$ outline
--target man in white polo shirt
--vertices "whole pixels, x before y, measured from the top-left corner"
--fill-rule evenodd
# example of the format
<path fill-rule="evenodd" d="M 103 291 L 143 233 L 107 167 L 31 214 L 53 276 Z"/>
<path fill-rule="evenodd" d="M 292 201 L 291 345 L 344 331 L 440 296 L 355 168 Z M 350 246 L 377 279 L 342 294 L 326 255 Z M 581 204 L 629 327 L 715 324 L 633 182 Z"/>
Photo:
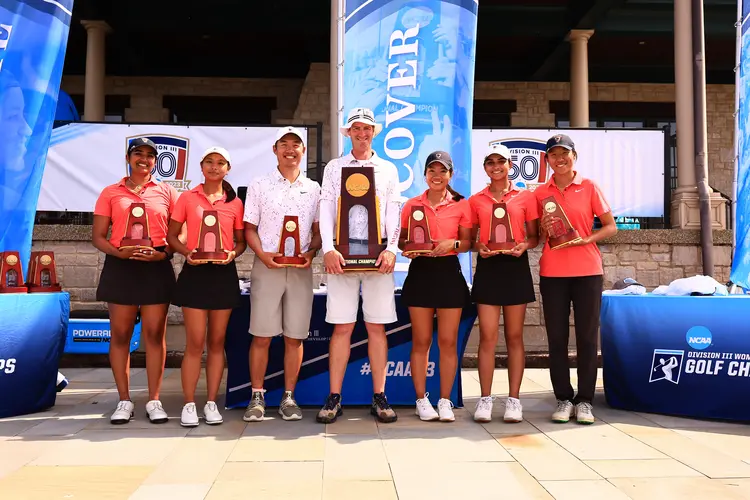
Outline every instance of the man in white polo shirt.
<path fill-rule="evenodd" d="M 394 422 L 398 417 L 389 405 L 384 392 L 385 388 L 388 348 L 385 325 L 397 321 L 395 305 L 393 272 L 395 264 L 400 228 L 400 203 L 398 199 L 398 173 L 394 164 L 377 156 L 371 147 L 373 138 L 381 131 L 383 125 L 376 123 L 372 110 L 356 107 L 350 112 L 345 126 L 341 128 L 342 134 L 351 138 L 353 150 L 345 156 L 331 160 L 325 167 L 323 179 L 320 206 L 320 226 L 327 279 L 327 322 L 335 325 L 329 348 L 330 393 L 317 416 L 317 422 L 332 423 L 341 413 L 341 390 L 350 352 L 351 338 L 358 312 L 360 289 L 362 294 L 364 319 L 368 334 L 368 353 L 371 367 L 374 393 L 370 412 L 382 422 Z M 379 199 L 380 234 L 385 235 L 386 249 L 380 254 L 376 263 L 378 270 L 361 272 L 343 272 L 345 263 L 342 254 L 333 248 L 337 217 L 337 203 L 341 190 L 342 168 L 363 166 L 374 167 L 374 179 L 376 194 Z M 359 254 L 366 254 L 368 233 L 366 209 L 357 205 L 349 213 L 350 251 L 359 247 Z"/>
<path fill-rule="evenodd" d="M 302 341 L 308 337 L 313 298 L 313 278 L 310 264 L 321 244 L 318 222 L 318 210 L 320 186 L 301 173 L 299 166 L 305 151 L 302 133 L 293 127 L 283 127 L 277 133 L 273 148 L 279 166 L 269 174 L 255 180 L 248 188 L 245 205 L 245 239 L 255 255 L 251 276 L 251 304 L 250 333 L 254 336 L 249 353 L 252 396 L 243 418 L 247 422 L 263 420 L 265 415 L 264 380 L 267 368 L 269 347 L 273 337 L 283 333 L 285 345 L 284 368 L 285 392 L 278 411 L 284 420 L 300 420 L 302 413 L 293 396 L 303 357 Z M 303 268 L 284 267 L 272 260 L 279 255 L 279 246 L 284 219 L 287 215 L 298 216 L 301 255 L 307 260 Z M 293 244 L 293 240 L 288 239 L 286 245 Z"/>

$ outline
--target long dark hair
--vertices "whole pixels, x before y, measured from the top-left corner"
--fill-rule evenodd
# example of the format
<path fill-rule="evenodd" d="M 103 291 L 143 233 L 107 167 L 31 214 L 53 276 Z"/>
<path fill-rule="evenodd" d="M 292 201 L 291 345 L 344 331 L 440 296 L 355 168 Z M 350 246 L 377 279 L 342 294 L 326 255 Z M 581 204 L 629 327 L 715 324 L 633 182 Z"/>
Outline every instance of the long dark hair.
<path fill-rule="evenodd" d="M 449 185 L 447 187 L 448 192 L 452 195 L 454 201 L 458 201 L 465 198 L 464 197 L 464 196 L 459 193 L 455 190 Z"/>
<path fill-rule="evenodd" d="M 237 195 L 234 189 L 231 184 L 227 181 L 226 180 L 222 180 L 222 187 L 226 196 L 226 202 L 228 203 L 235 199 Z"/>

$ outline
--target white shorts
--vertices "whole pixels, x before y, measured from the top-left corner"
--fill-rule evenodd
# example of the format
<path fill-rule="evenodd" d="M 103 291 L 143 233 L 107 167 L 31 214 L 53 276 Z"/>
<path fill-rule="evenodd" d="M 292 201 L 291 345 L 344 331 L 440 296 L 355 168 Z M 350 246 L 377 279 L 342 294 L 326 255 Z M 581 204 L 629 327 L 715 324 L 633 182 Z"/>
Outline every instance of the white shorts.
<path fill-rule="evenodd" d="M 389 324 L 397 321 L 394 288 L 395 283 L 393 274 L 383 274 L 376 272 L 359 273 L 327 274 L 327 305 L 326 322 L 333 324 L 347 324 L 356 322 L 359 304 L 360 288 L 362 297 L 364 322 L 376 324 Z"/>

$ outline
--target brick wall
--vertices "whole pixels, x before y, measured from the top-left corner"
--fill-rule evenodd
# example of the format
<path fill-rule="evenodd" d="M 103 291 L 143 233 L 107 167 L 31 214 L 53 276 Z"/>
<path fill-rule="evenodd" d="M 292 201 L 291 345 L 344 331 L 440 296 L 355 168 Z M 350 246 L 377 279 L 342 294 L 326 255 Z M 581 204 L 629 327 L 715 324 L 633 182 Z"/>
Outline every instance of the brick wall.
<path fill-rule="evenodd" d="M 646 230 L 642 231 L 621 231 L 613 238 L 600 245 L 604 267 L 604 288 L 609 289 L 615 281 L 625 277 L 634 277 L 650 290 L 661 284 L 668 284 L 675 279 L 701 274 L 701 255 L 698 231 L 673 230 Z M 33 250 L 54 250 L 60 280 L 65 290 L 71 293 L 72 309 L 103 309 L 106 304 L 95 302 L 95 291 L 105 256 L 90 244 L 90 228 L 79 226 L 37 226 L 35 230 Z M 524 337 L 528 352 L 546 351 L 546 337 L 539 293 L 539 264 L 540 250 L 536 249 L 530 252 L 530 261 L 537 301 L 527 307 Z M 715 279 L 722 283 L 728 282 L 731 263 L 731 231 L 714 231 L 714 249 Z M 248 251 L 238 259 L 237 264 L 240 277 L 250 277 L 254 256 Z M 323 271 L 322 260 L 319 256 L 313 263 L 314 285 L 326 282 L 326 277 Z M 478 329 L 475 325 L 467 347 L 467 354 L 476 353 L 478 345 Z M 169 323 L 177 325 L 183 323 L 180 309 L 173 306 L 170 308 Z M 184 262 L 181 256 L 176 256 L 172 263 L 178 274 Z M 496 351 L 505 353 L 505 342 L 501 334 Z M 59 241 L 65 232 L 78 241 Z"/>

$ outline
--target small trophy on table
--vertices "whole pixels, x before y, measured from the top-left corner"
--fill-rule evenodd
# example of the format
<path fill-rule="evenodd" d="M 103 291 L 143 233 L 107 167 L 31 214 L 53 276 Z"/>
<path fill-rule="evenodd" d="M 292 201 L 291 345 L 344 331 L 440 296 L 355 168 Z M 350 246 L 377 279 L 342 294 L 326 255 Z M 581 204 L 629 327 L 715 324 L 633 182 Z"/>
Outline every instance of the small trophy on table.
<path fill-rule="evenodd" d="M 542 200 L 542 207 L 545 213 L 554 217 L 553 224 L 548 233 L 548 242 L 551 249 L 557 249 L 565 247 L 582 240 L 578 232 L 572 226 L 562 206 L 561 207 L 552 195 Z"/>
<path fill-rule="evenodd" d="M 431 237 L 427 218 L 424 207 L 414 206 L 409 217 L 407 231 L 407 239 L 402 253 L 407 254 L 415 255 L 430 253 L 436 247 Z"/>
<path fill-rule="evenodd" d="M 27 293 L 28 289 L 24 286 L 23 273 L 18 252 L 13 251 L 0 252 L 0 293 Z"/>
<path fill-rule="evenodd" d="M 153 243 L 150 237 L 147 214 L 145 208 L 145 203 L 141 202 L 135 202 L 130 205 L 126 226 L 125 235 L 120 244 L 120 248 L 130 248 L 138 246 L 145 247 L 152 247 Z"/>
<path fill-rule="evenodd" d="M 378 268 L 374 266 L 380 254 L 386 247 L 381 241 L 379 201 L 376 195 L 373 167 L 346 167 L 342 168 L 341 191 L 338 201 L 337 226 L 336 242 L 334 246 L 342 255 L 345 261 L 344 271 L 374 271 Z M 349 214 L 351 209 L 358 205 L 362 207 L 367 211 L 367 230 L 366 251 L 362 254 L 356 252 L 352 253 L 352 246 L 357 243 L 350 242 Z"/>
<path fill-rule="evenodd" d="M 62 288 L 57 279 L 54 256 L 54 253 L 50 251 L 37 251 L 31 253 L 31 257 L 28 272 L 28 280 L 26 284 L 30 293 L 61 292 Z"/>
<path fill-rule="evenodd" d="M 273 261 L 280 265 L 287 267 L 303 267 L 306 263 L 306 259 L 298 256 L 301 252 L 298 216 L 288 215 L 284 217 L 280 239 L 278 253 L 283 255 L 278 257 L 274 257 Z M 293 250 L 290 256 L 286 250 L 286 242 L 290 237 L 293 241 Z"/>
<path fill-rule="evenodd" d="M 486 246 L 492 253 L 509 253 L 516 245 L 513 234 L 513 231 L 506 203 L 501 202 L 493 203 L 492 212 L 490 215 L 490 227 L 489 240 Z"/>
<path fill-rule="evenodd" d="M 208 263 L 221 262 L 227 259 L 227 253 L 223 250 L 221 231 L 218 216 L 218 211 L 214 210 L 205 210 L 203 213 L 199 237 L 198 247 L 191 257 L 191 260 L 198 263 Z"/>

